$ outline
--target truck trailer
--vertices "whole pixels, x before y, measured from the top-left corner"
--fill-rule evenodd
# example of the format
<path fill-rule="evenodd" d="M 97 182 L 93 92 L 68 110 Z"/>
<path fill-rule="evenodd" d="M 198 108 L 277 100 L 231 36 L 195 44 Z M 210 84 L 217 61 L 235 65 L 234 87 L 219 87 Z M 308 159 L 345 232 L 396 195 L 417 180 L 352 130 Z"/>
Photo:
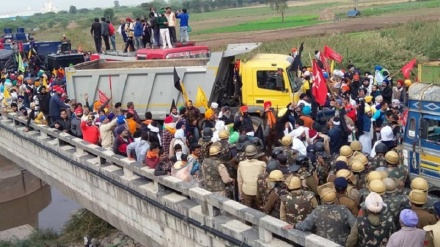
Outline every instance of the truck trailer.
<path fill-rule="evenodd" d="M 275 110 L 285 108 L 287 104 L 295 100 L 298 101 L 299 95 L 302 91 L 302 85 L 295 80 L 294 72 L 290 70 L 294 59 L 290 55 L 268 54 L 258 54 L 245 61 L 241 61 L 237 67 L 236 56 L 251 52 L 260 46 L 260 43 L 230 44 L 224 52 L 212 52 L 209 58 L 132 61 L 123 61 L 107 62 L 103 60 L 90 61 L 66 68 L 67 81 L 66 85 L 68 96 L 72 98 L 81 99 L 85 93 L 98 100 L 98 90 L 111 97 L 113 103 L 120 102 L 124 105 L 128 102 L 133 102 L 138 113 L 142 117 L 147 112 L 151 112 L 155 120 L 163 120 L 170 111 L 171 103 L 174 99 L 178 107 L 185 104 L 182 94 L 174 86 L 174 68 L 181 80 L 189 99 L 195 101 L 199 85 L 204 91 L 209 103 L 216 102 L 221 106 L 226 105 L 236 110 L 243 105 L 247 106 L 256 126 L 263 122 L 259 116 L 265 101 L 271 101 Z M 207 109 L 200 108 L 202 113 Z"/>

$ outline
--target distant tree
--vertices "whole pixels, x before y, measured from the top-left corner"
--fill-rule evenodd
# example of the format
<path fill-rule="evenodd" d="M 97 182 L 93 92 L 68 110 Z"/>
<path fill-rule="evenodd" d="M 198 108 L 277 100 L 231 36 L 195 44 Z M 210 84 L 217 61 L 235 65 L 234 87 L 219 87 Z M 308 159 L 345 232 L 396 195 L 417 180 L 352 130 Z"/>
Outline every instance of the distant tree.
<path fill-rule="evenodd" d="M 56 23 L 52 20 L 50 20 L 47 24 L 48 28 L 53 28 L 55 24 Z"/>
<path fill-rule="evenodd" d="M 270 5 L 271 9 L 281 14 L 281 19 L 283 23 L 285 20 L 285 12 L 288 7 L 287 2 L 287 0 L 266 0 L 266 3 Z"/>
<path fill-rule="evenodd" d="M 114 1 L 114 8 L 120 8 L 120 4 L 118 0 Z"/>
<path fill-rule="evenodd" d="M 78 10 L 78 13 L 88 13 L 90 10 L 86 8 L 82 8 Z"/>
<path fill-rule="evenodd" d="M 102 8 L 97 7 L 93 9 L 93 11 L 98 12 L 102 11 Z"/>
<path fill-rule="evenodd" d="M 72 6 L 74 5 L 70 6 L 69 11 L 70 14 L 76 14 L 77 13 L 77 9 L 76 6 Z"/>
<path fill-rule="evenodd" d="M 141 3 L 140 5 L 140 9 L 141 7 L 144 11 L 148 11 L 149 13 L 150 7 L 152 7 L 152 4 L 150 3 Z"/>
<path fill-rule="evenodd" d="M 142 18 L 144 17 L 146 12 L 143 10 L 139 9 L 135 9 L 132 13 L 134 18 Z"/>
<path fill-rule="evenodd" d="M 111 22 L 112 22 L 114 16 L 114 12 L 112 8 L 108 8 L 104 10 L 104 17 Z"/>
<path fill-rule="evenodd" d="M 66 14 L 70 12 L 63 10 L 62 10 L 57 13 L 59 14 Z"/>
<path fill-rule="evenodd" d="M 34 16 L 42 16 L 43 14 L 39 12 L 37 13 L 35 13 Z"/>

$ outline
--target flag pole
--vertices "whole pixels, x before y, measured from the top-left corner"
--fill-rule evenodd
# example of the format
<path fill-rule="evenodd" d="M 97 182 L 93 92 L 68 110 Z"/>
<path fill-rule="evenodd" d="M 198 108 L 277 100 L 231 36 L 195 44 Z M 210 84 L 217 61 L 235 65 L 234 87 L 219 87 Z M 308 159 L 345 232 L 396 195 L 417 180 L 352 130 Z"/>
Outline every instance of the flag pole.
<path fill-rule="evenodd" d="M 330 90 L 332 94 L 333 96 L 334 94 L 334 93 L 333 89 L 329 83 L 327 79 L 325 79 L 327 86 Z M 310 52 L 308 52 L 310 60 L 311 60 L 311 63 L 313 66 L 313 62 Z"/>
<path fill-rule="evenodd" d="M 112 88 L 112 82 L 111 75 L 109 75 L 109 80 L 110 94 L 111 98 L 110 99 L 110 105 L 109 109 L 113 108 L 113 103 Z"/>

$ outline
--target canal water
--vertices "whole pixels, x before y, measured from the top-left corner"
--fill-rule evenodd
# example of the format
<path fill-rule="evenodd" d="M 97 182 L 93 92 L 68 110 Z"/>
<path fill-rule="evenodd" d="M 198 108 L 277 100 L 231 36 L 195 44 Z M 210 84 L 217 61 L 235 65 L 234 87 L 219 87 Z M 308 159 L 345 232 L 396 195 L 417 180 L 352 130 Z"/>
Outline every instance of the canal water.
<path fill-rule="evenodd" d="M 0 155 L 0 232 L 25 225 L 29 225 L 36 229 L 51 229 L 60 232 L 63 226 L 69 219 L 72 213 L 83 207 L 65 196 L 56 189 L 50 186 L 29 172 L 23 169 L 4 157 Z"/>

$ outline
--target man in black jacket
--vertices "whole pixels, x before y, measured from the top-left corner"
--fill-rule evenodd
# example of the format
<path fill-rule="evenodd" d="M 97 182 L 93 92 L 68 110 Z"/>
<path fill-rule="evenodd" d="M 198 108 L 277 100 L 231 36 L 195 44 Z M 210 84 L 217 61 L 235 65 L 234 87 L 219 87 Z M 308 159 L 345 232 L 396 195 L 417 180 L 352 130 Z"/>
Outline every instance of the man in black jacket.
<path fill-rule="evenodd" d="M 90 32 L 91 34 L 94 38 L 95 46 L 97 53 L 101 53 L 102 44 L 101 35 L 101 23 L 99 22 L 99 18 L 95 18 L 94 21 L 94 22 L 91 26 Z"/>
<path fill-rule="evenodd" d="M 109 50 L 110 50 L 109 35 L 109 25 L 106 21 L 106 18 L 102 17 L 101 20 L 101 35 L 104 41 L 106 51 Z"/>

